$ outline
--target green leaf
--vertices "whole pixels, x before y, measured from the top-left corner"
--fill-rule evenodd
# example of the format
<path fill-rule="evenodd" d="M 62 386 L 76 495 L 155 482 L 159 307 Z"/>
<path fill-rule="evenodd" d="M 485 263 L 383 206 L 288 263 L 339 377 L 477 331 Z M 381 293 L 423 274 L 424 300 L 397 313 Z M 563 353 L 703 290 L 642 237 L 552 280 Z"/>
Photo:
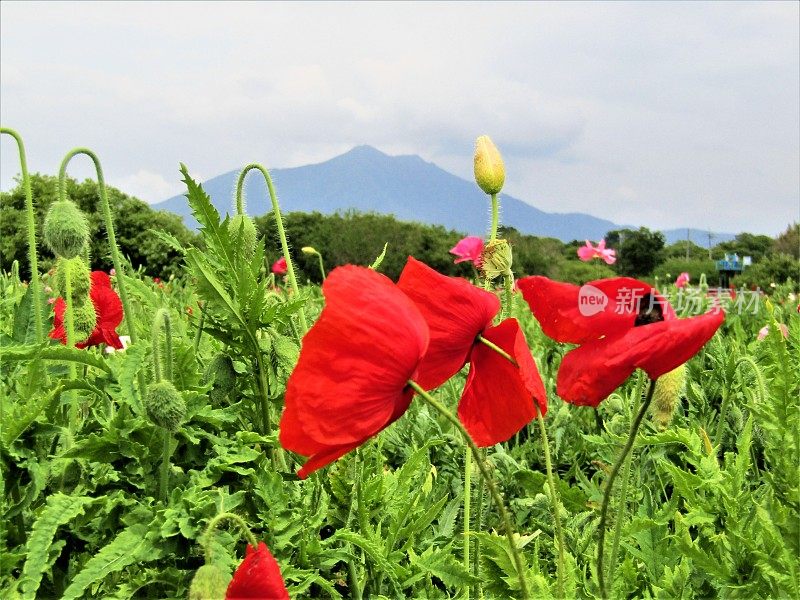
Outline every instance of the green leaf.
<path fill-rule="evenodd" d="M 14 361 L 38 358 L 49 360 L 79 363 L 99 369 L 110 374 L 111 370 L 102 357 L 84 349 L 70 348 L 58 345 L 16 345 L 0 347 L 0 361 Z"/>
<path fill-rule="evenodd" d="M 93 502 L 93 498 L 68 496 L 59 492 L 48 497 L 46 506 L 34 524 L 26 545 L 27 560 L 24 565 L 21 580 L 23 598 L 34 598 L 41 582 L 42 577 L 57 556 L 50 556 L 50 548 L 53 543 L 53 539 L 59 526 L 67 523 L 82 513 L 86 506 Z"/>

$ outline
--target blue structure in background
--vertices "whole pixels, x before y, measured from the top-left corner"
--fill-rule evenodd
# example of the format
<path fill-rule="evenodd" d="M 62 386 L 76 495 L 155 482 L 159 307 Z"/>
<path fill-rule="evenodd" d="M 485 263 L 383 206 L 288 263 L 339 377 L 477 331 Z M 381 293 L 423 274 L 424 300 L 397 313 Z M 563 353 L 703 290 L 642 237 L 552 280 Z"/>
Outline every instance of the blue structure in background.
<path fill-rule="evenodd" d="M 720 287 L 728 287 L 731 278 L 743 271 L 745 267 L 751 265 L 751 257 L 747 256 L 740 258 L 737 253 L 732 255 L 726 254 L 725 258 L 716 262 L 716 269 L 719 275 L 719 283 Z"/>

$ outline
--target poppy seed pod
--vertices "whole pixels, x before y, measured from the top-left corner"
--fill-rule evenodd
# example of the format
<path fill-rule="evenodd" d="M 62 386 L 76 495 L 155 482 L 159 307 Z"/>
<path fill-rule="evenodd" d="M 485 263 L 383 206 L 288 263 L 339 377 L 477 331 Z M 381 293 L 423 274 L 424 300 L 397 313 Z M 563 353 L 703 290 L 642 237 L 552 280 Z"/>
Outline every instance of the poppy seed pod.
<path fill-rule="evenodd" d="M 71 200 L 55 201 L 51 206 L 46 216 L 43 229 L 45 242 L 57 256 L 72 258 L 79 255 L 88 241 L 89 237 L 89 227 L 88 222 L 84 214 Z"/>
<path fill-rule="evenodd" d="M 224 600 L 230 579 L 220 568 L 212 564 L 204 564 L 195 574 L 189 587 L 189 600 Z"/>
<path fill-rule="evenodd" d="M 89 267 L 81 256 L 77 256 L 72 258 L 66 258 L 61 256 L 57 259 L 56 266 L 56 271 L 54 279 L 54 289 L 59 296 L 66 298 L 66 282 L 68 276 L 70 281 L 72 302 L 76 304 L 82 304 L 89 298 L 89 294 L 91 287 L 91 273 Z"/>
<path fill-rule="evenodd" d="M 686 376 L 686 369 L 685 365 L 680 365 L 679 367 L 663 375 L 657 379 L 653 397 L 651 409 L 653 419 L 662 431 L 666 428 L 671 421 L 677 405 L 684 391 Z"/>
<path fill-rule="evenodd" d="M 505 172 L 503 160 L 497 148 L 488 136 L 484 135 L 477 138 L 474 157 L 474 172 L 475 180 L 479 187 L 487 194 L 493 195 L 499 193 L 503 186 L 505 178 Z"/>
<path fill-rule="evenodd" d="M 162 381 L 153 384 L 149 387 L 145 400 L 145 409 L 148 416 L 153 423 L 168 430 L 173 432 L 177 430 L 185 419 L 186 409 L 185 403 L 181 395 L 172 383 L 168 381 Z"/>
<path fill-rule="evenodd" d="M 81 304 L 73 303 L 73 321 L 75 340 L 76 343 L 83 342 L 90 336 L 94 329 L 96 324 L 97 318 L 95 307 L 91 301 L 86 301 Z"/>
<path fill-rule="evenodd" d="M 481 255 L 481 268 L 485 275 L 489 279 L 493 279 L 499 276 L 510 272 L 513 258 L 511 247 L 507 240 L 503 239 L 497 239 L 487 242 Z"/>
<path fill-rule="evenodd" d="M 227 354 L 220 353 L 215 356 L 206 368 L 203 377 L 203 383 L 207 384 L 213 381 L 212 388 L 210 395 L 212 400 L 216 401 L 221 399 L 234 389 L 236 375 L 231 358 Z"/>
<path fill-rule="evenodd" d="M 247 215 L 242 213 L 234 216 L 230 221 L 228 226 L 229 230 L 229 234 L 236 246 L 242 248 L 245 257 L 249 259 L 253 257 L 255 250 L 257 238 L 257 232 L 256 227 L 252 219 Z"/>

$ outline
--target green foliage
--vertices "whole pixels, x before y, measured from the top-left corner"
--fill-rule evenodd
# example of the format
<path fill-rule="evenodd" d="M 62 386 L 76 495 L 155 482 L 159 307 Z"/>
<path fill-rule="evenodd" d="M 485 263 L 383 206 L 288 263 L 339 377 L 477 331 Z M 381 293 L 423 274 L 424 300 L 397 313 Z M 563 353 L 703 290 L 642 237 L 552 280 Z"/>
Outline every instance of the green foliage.
<path fill-rule="evenodd" d="M 775 240 L 765 235 L 759 235 L 747 233 L 739 233 L 733 241 L 720 243 L 712 249 L 713 258 L 718 259 L 722 259 L 725 254 L 737 254 L 741 257 L 746 256 L 751 256 L 754 262 L 758 262 L 773 252 L 774 248 Z"/>
<path fill-rule="evenodd" d="M 786 231 L 779 235 L 774 242 L 774 251 L 779 254 L 787 254 L 797 259 L 800 259 L 800 223 L 796 222 L 789 226 Z"/>
<path fill-rule="evenodd" d="M 654 274 L 661 281 L 667 283 L 672 283 L 682 272 L 688 272 L 690 276 L 690 284 L 695 285 L 699 282 L 701 275 L 705 274 L 708 281 L 713 282 L 716 278 L 716 266 L 715 262 L 707 259 L 700 258 L 687 260 L 681 257 L 674 257 L 666 260 L 655 269 Z"/>
<path fill-rule="evenodd" d="M 616 272 L 622 275 L 634 277 L 648 276 L 663 260 L 663 251 L 665 243 L 664 235 L 659 232 L 654 232 L 645 227 L 641 227 L 637 230 L 626 229 L 609 231 L 606 237 L 607 247 L 615 248 L 617 259 L 613 266 Z"/>
<path fill-rule="evenodd" d="M 788 254 L 776 254 L 765 258 L 744 269 L 742 273 L 733 279 L 732 284 L 736 287 L 744 287 L 748 289 L 755 289 L 770 290 L 775 285 L 787 282 L 794 282 L 790 285 L 796 292 L 800 281 L 800 260 Z"/>

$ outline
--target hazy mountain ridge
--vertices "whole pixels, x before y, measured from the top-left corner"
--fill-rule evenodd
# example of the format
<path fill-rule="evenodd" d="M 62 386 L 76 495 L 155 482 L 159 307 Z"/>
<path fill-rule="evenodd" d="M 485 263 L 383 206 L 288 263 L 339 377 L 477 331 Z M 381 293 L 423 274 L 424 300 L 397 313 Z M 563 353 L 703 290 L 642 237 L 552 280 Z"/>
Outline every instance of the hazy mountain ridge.
<path fill-rule="evenodd" d="M 472 181 L 462 179 L 415 155 L 389 156 L 370 146 L 358 146 L 347 152 L 322 163 L 270 171 L 283 212 L 300 211 L 307 212 L 316 211 L 326 214 L 352 209 L 364 212 L 394 214 L 398 219 L 440 225 L 470 234 L 483 235 L 488 228 L 487 198 Z M 546 213 L 521 200 L 501 194 L 501 222 L 526 234 L 556 238 L 566 242 L 575 239 L 599 240 L 610 230 L 622 227 L 610 221 L 582 213 Z M 232 212 L 233 192 L 239 171 L 230 171 L 203 182 L 204 188 L 221 214 Z M 253 215 L 263 214 L 271 210 L 264 180 L 257 173 L 248 175 L 245 185 L 248 212 Z M 167 210 L 182 216 L 188 227 L 197 228 L 184 196 L 179 195 L 153 205 L 157 209 Z M 664 231 L 668 244 L 686 237 L 686 228 Z M 703 247 L 707 241 L 707 231 L 691 230 L 691 239 Z M 733 238 L 732 234 L 714 233 L 713 244 Z"/>

